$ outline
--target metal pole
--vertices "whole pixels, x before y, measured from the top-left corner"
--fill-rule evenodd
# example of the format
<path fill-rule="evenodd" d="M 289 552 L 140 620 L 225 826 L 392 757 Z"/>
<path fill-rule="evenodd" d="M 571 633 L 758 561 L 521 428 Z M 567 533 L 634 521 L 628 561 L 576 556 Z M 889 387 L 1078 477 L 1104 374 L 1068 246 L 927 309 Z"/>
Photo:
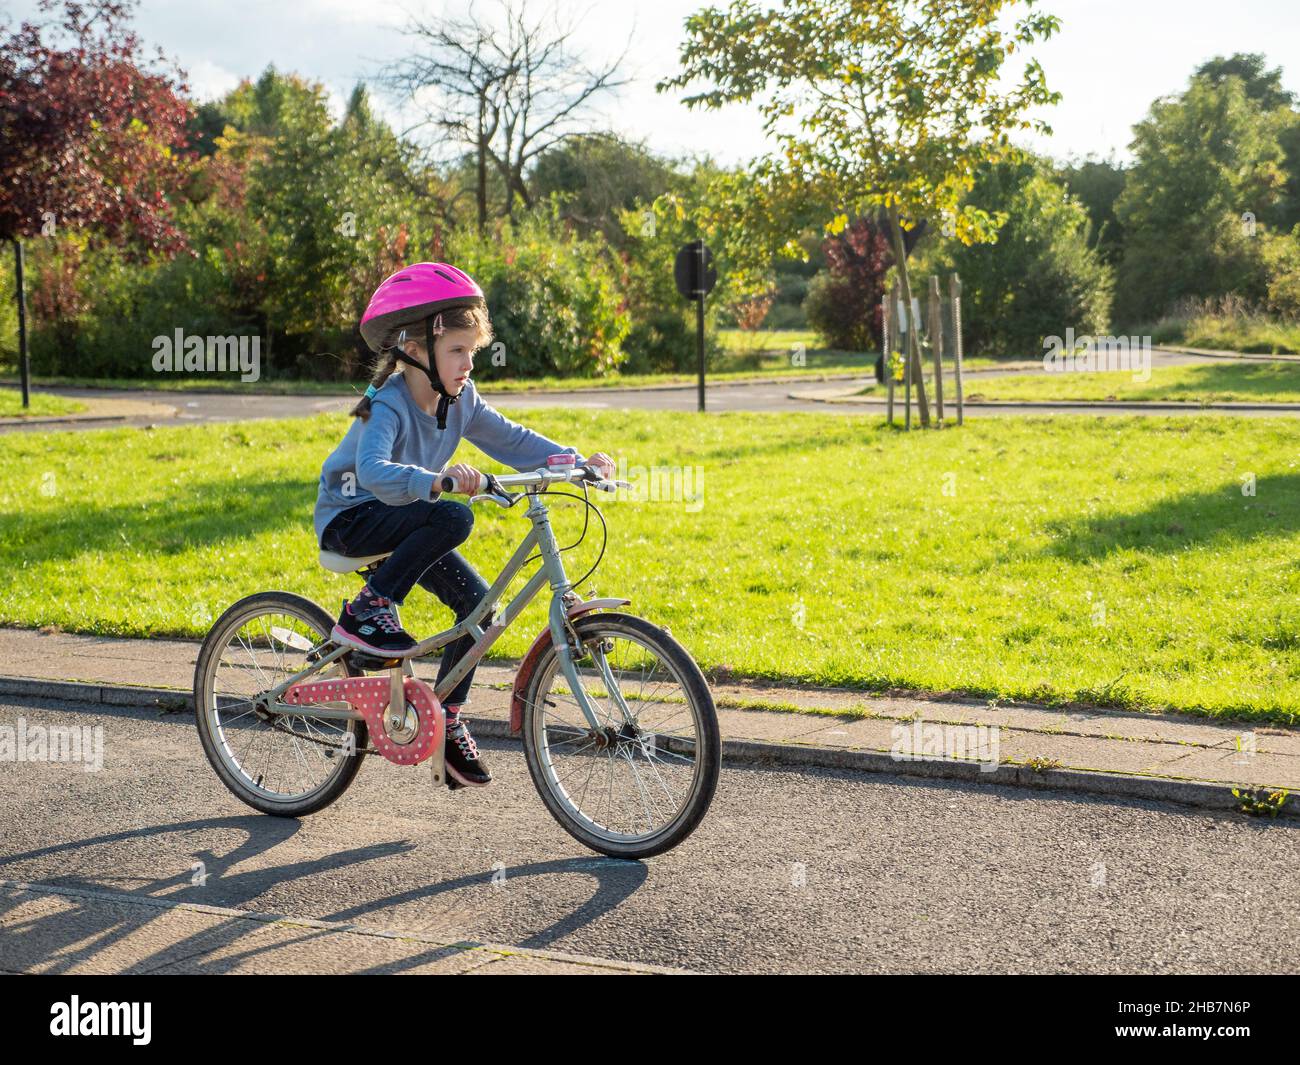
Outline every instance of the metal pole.
<path fill-rule="evenodd" d="M 18 309 L 18 324 L 22 407 L 26 410 L 30 406 L 29 387 L 29 361 L 27 341 L 24 275 L 24 250 L 20 239 L 15 237 L 14 241 L 16 272 L 16 294 Z"/>
<path fill-rule="evenodd" d="M 944 418 L 941 350 L 943 338 L 942 311 L 938 276 L 932 274 L 929 279 L 928 293 L 929 299 L 929 327 L 935 378 L 936 422 L 941 428 Z"/>
<path fill-rule="evenodd" d="M 698 358 L 698 408 L 700 412 L 705 412 L 705 365 L 704 342 L 704 297 L 701 293 L 697 298 L 697 336 Z"/>
<path fill-rule="evenodd" d="M 956 393 L 957 397 L 957 425 L 962 426 L 964 412 L 962 366 L 962 357 L 963 353 L 961 319 L 961 284 L 958 274 L 952 273 L 949 279 L 949 287 L 952 325 L 952 348 L 954 359 Z"/>
<path fill-rule="evenodd" d="M 696 242 L 698 259 L 697 276 L 697 338 L 698 360 L 698 408 L 700 412 L 705 412 L 705 370 L 704 293 L 703 289 L 705 268 L 704 254 L 705 242 L 701 239 Z"/>

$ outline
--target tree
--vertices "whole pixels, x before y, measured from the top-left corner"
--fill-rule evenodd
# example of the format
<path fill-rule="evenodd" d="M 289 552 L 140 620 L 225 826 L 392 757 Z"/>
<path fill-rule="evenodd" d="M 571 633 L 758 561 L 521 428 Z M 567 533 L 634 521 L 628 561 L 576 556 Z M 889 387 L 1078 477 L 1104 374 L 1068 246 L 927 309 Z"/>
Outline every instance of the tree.
<path fill-rule="evenodd" d="M 242 171 L 247 192 L 243 215 L 256 221 L 256 233 L 243 244 L 249 256 L 258 255 L 258 311 L 269 343 L 277 334 L 290 342 L 282 357 L 270 364 L 286 371 L 299 356 L 315 360 L 318 339 L 329 339 L 359 319 L 369 295 L 383 278 L 399 268 L 409 247 L 429 248 L 447 219 L 439 213 L 440 193 L 435 178 L 420 168 L 415 151 L 374 115 L 364 88 L 354 89 L 341 120 L 334 123 L 322 85 L 268 68 L 256 82 L 244 82 L 220 103 L 228 122 L 212 161 L 230 163 Z M 355 352 L 348 346 L 341 357 L 343 374 L 352 374 Z"/>
<path fill-rule="evenodd" d="M 405 32 L 413 41 L 412 54 L 397 63 L 384 82 L 426 116 L 415 128 L 432 128 L 471 153 L 475 159 L 478 226 L 482 233 L 488 217 L 488 164 L 497 170 L 504 187 L 504 214 L 513 219 L 516 199 L 530 207 L 532 199 L 524 173 L 542 153 L 572 135 L 594 98 L 625 83 L 617 74 L 623 56 L 605 65 L 588 66 L 571 45 L 575 26 L 526 20 L 524 3 L 498 0 L 495 18 L 478 15 L 472 3 L 465 17 L 427 22 L 412 17 Z"/>
<path fill-rule="evenodd" d="M 1094 246 L 1105 261 L 1113 266 L 1123 255 L 1124 230 L 1115 214 L 1115 206 L 1125 186 L 1126 170 L 1114 161 L 1089 158 L 1060 167 L 1059 176 L 1070 194 L 1084 206 L 1089 215 Z"/>
<path fill-rule="evenodd" d="M 147 68 L 141 57 L 139 40 L 127 28 L 132 5 L 128 0 L 79 3 L 66 0 L 60 17 L 41 24 L 25 22 L 0 43 L 0 226 L 0 239 L 12 241 L 21 271 L 21 239 L 58 227 L 94 229 L 102 237 L 119 241 L 143 255 L 156 250 L 172 252 L 185 245 L 166 197 L 179 181 L 189 111 L 179 71 Z M 26 340 L 21 281 L 18 295 L 24 407 L 28 402 Z M 41 0 L 42 12 L 53 11 L 56 0 Z"/>
<path fill-rule="evenodd" d="M 743 169 L 721 167 L 707 159 L 700 159 L 688 173 L 673 174 L 669 190 L 651 201 L 620 212 L 623 234 L 616 242 L 623 263 L 624 287 L 632 314 L 633 326 L 624 346 L 629 351 L 628 372 L 687 371 L 694 363 L 693 328 L 687 320 L 688 305 L 677 292 L 674 281 L 674 262 L 679 249 L 687 242 L 702 238 L 711 250 L 719 279 L 706 304 L 708 317 L 716 322 L 719 309 L 733 309 L 761 295 L 773 286 L 767 240 L 748 220 L 775 216 L 769 205 L 756 206 L 761 193 Z M 716 342 L 706 354 L 711 361 L 722 354 Z"/>
<path fill-rule="evenodd" d="M 1123 322 L 1151 321 L 1182 299 L 1219 297 L 1231 292 L 1257 302 L 1266 296 L 1267 282 L 1249 232 L 1243 231 L 1241 217 L 1247 210 L 1262 221 L 1285 195 L 1284 153 L 1278 136 L 1285 111 L 1266 112 L 1250 98 L 1240 77 L 1230 76 L 1219 82 L 1195 76 L 1183 94 L 1154 101 L 1146 118 L 1135 126 L 1132 149 L 1135 159 L 1115 211 L 1127 234 L 1117 288 L 1116 313 Z"/>
<path fill-rule="evenodd" d="M 1014 0 L 779 0 L 774 4 L 734 0 L 727 9 L 708 8 L 688 18 L 680 74 L 659 84 L 662 91 L 704 82 L 708 87 L 684 99 L 688 106 L 717 108 L 732 102 L 759 101 L 766 131 L 781 147 L 760 170 L 779 196 L 802 196 L 813 186 L 815 198 L 840 206 L 831 230 L 842 228 L 850 216 L 887 210 L 906 308 L 911 308 L 911 285 L 902 243 L 902 225 L 914 226 L 919 219 L 946 220 L 961 241 L 993 240 L 998 221 L 960 199 L 972 184 L 977 165 L 1010 155 L 1009 132 L 1049 127 L 1027 116 L 1029 109 L 1060 98 L 1047 89 L 1040 64 L 1029 60 L 1017 82 L 1008 80 L 1004 66 L 1016 52 L 1060 28 L 1057 18 L 1032 12 L 1033 0 L 1025 0 L 1026 14 L 1008 26 L 1001 16 L 1022 6 Z M 916 327 L 907 330 L 917 383 L 921 379 Z M 930 420 L 923 390 L 918 395 L 922 425 Z"/>
<path fill-rule="evenodd" d="M 1239 78 L 1246 96 L 1265 111 L 1274 113 L 1278 123 L 1278 135 L 1284 158 L 1285 193 L 1261 216 L 1280 231 L 1289 232 L 1300 220 L 1300 114 L 1296 110 L 1296 95 L 1281 86 L 1282 68 L 1266 69 L 1266 57 L 1257 53 L 1236 53 L 1229 57 L 1216 57 L 1197 68 L 1194 77 L 1219 87 L 1229 78 Z"/>
<path fill-rule="evenodd" d="M 1281 107 L 1291 107 L 1297 102 L 1294 94 L 1283 89 L 1281 84 L 1282 68 L 1266 69 L 1266 56 L 1258 53 L 1236 53 L 1230 57 L 1217 56 L 1198 67 L 1192 76 L 1215 86 L 1221 85 L 1230 77 L 1238 77 L 1247 96 L 1258 103 L 1263 109 L 1271 111 Z"/>
<path fill-rule="evenodd" d="M 137 37 L 127 29 L 132 2 L 77 3 L 68 1 L 58 22 L 25 23 L 0 44 L 0 161 L 0 237 L 7 239 L 36 235 L 51 215 L 59 227 L 96 227 L 104 237 L 124 242 L 142 251 L 179 249 L 184 243 L 165 195 L 179 183 L 189 110 L 178 71 L 146 69 Z M 52 10 L 55 0 L 42 0 L 42 10 Z"/>
<path fill-rule="evenodd" d="M 821 333 L 831 347 L 858 352 L 871 350 L 882 343 L 882 323 L 881 300 L 885 290 L 885 278 L 893 259 L 889 239 L 881 227 L 869 218 L 858 218 L 837 235 L 826 238 L 823 246 L 828 268 L 813 279 L 805 305 L 810 324 Z"/>
<path fill-rule="evenodd" d="M 642 145 L 625 140 L 614 134 L 600 133 L 572 137 L 542 153 L 538 158 L 529 178 L 531 198 L 544 201 L 554 196 L 559 202 L 561 219 L 573 222 L 586 235 L 598 229 L 609 241 L 622 248 L 623 229 L 619 222 L 619 212 L 631 209 L 638 203 L 650 203 L 671 188 L 674 173 L 672 165 Z"/>
<path fill-rule="evenodd" d="M 955 240 L 946 241 L 932 256 L 935 268 L 957 270 L 963 280 L 962 302 L 967 348 L 973 353 L 1028 355 L 1041 354 L 1044 336 L 1063 335 L 1068 327 L 1083 335 L 1101 335 L 1107 331 L 1114 274 L 1090 240 L 1091 223 L 1086 208 L 1063 187 L 1045 160 L 1029 159 L 1016 163 L 1004 163 L 982 167 L 968 199 L 985 211 L 1006 216 L 996 243 L 965 245 Z"/>

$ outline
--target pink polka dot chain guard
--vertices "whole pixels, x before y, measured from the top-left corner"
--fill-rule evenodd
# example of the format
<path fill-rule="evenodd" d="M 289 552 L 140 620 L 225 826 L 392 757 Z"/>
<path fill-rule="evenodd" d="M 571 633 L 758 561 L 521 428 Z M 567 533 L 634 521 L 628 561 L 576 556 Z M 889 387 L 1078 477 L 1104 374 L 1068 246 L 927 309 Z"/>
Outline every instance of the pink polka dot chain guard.
<path fill-rule="evenodd" d="M 386 759 L 398 765 L 415 765 L 427 759 L 445 740 L 445 715 L 432 689 L 423 680 L 408 676 L 404 678 L 405 700 L 414 707 L 419 719 L 419 729 L 411 741 L 404 744 L 393 741 L 385 728 L 385 716 L 389 702 L 390 683 L 387 677 L 339 678 L 301 682 L 284 691 L 283 702 L 292 705 L 309 705 L 325 702 L 345 702 L 362 715 L 375 746 Z"/>

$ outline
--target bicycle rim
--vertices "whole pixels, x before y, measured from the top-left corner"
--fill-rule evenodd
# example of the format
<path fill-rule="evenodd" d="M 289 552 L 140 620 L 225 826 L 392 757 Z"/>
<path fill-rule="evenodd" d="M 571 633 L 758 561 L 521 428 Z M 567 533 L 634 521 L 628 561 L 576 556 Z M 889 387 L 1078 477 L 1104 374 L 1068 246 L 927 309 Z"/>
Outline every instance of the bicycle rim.
<path fill-rule="evenodd" d="M 355 720 L 267 715 L 256 706 L 256 697 L 308 667 L 308 652 L 328 639 L 317 618 L 289 603 L 272 605 L 254 604 L 222 621 L 210 637 L 214 642 L 203 681 L 201 710 L 212 753 L 230 784 L 265 805 L 302 805 L 331 788 L 365 742 Z M 335 662 L 313 676 L 321 678 L 347 676 L 344 666 Z"/>
<path fill-rule="evenodd" d="M 673 660 L 683 654 L 630 627 L 604 621 L 599 628 L 578 624 L 586 656 L 577 664 L 580 680 L 600 720 L 600 730 L 592 728 L 569 687 L 553 651 L 539 667 L 529 725 L 541 784 L 560 814 L 596 842 L 629 851 L 654 844 L 694 815 L 700 791 L 713 788 L 709 776 L 716 771 L 716 750 L 711 761 L 705 755 L 709 742 L 706 720 L 713 716 L 692 693 L 685 662 Z M 608 678 L 599 661 L 602 654 L 609 665 Z"/>

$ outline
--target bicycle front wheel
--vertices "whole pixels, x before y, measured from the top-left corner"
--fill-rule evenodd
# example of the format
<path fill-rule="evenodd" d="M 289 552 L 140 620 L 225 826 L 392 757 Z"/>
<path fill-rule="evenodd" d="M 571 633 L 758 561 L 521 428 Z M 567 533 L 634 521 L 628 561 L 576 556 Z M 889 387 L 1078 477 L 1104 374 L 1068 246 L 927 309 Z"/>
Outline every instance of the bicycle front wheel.
<path fill-rule="evenodd" d="M 528 767 L 541 797 L 550 812 L 571 835 L 593 850 L 616 857 L 643 858 L 664 852 L 688 837 L 706 815 L 717 785 L 720 762 L 720 737 L 713 699 L 702 672 L 686 650 L 663 629 L 634 616 L 614 612 L 584 615 L 573 622 L 584 652 L 575 665 L 585 693 L 598 714 L 599 727 L 591 727 L 565 677 L 553 644 L 537 664 L 527 692 L 523 720 L 523 738 Z"/>

